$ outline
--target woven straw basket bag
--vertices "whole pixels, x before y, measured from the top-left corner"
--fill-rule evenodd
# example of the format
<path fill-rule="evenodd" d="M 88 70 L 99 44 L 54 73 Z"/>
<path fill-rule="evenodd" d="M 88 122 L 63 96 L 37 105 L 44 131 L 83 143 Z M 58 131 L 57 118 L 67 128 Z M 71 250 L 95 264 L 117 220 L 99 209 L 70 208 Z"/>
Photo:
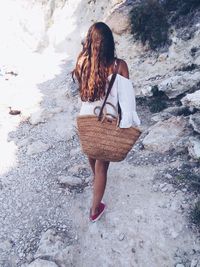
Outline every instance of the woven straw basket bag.
<path fill-rule="evenodd" d="M 116 117 L 110 114 L 103 114 L 105 105 L 108 104 L 115 108 L 112 104 L 106 101 L 111 90 L 113 84 L 117 74 L 113 74 L 111 81 L 110 81 L 106 96 L 102 107 L 96 107 L 94 110 L 94 115 L 78 115 L 77 120 L 78 132 L 83 152 L 88 156 L 95 159 L 114 162 L 118 162 L 123 160 L 131 149 L 139 137 L 141 133 L 139 129 L 134 127 L 128 128 L 119 128 L 119 117 L 120 116 Z M 100 109 L 99 116 L 96 115 L 96 109 Z"/>

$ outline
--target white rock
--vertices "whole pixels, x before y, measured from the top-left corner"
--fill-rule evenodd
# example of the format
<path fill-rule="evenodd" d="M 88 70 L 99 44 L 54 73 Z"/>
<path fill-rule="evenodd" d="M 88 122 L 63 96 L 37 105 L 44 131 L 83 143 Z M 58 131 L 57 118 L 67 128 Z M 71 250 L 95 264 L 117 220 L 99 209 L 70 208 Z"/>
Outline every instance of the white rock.
<path fill-rule="evenodd" d="M 173 190 L 173 186 L 170 184 L 168 184 L 160 189 L 162 190 L 160 191 L 165 192 L 172 192 Z"/>
<path fill-rule="evenodd" d="M 39 140 L 40 141 L 37 141 L 29 145 L 27 149 L 27 154 L 30 155 L 43 152 L 47 151 L 51 146 L 52 145 L 46 144 L 44 143 Z"/>
<path fill-rule="evenodd" d="M 86 176 L 85 183 L 89 183 L 89 185 L 93 183 L 94 177 L 91 175 L 87 177 Z"/>
<path fill-rule="evenodd" d="M 148 86 L 142 86 L 141 91 L 142 95 L 145 96 L 152 96 L 153 95 L 152 90 L 152 86 L 150 85 L 146 85 Z"/>
<path fill-rule="evenodd" d="M 198 267 L 199 266 L 198 263 L 200 262 L 196 259 L 192 259 L 190 267 Z"/>
<path fill-rule="evenodd" d="M 41 122 L 44 122 L 42 118 L 41 119 L 42 111 L 43 110 L 40 110 L 31 114 L 29 120 L 30 124 L 35 125 Z"/>
<path fill-rule="evenodd" d="M 75 249 L 74 245 L 73 247 L 68 245 L 68 240 L 65 234 L 57 233 L 55 230 L 49 229 L 42 235 L 39 245 L 38 249 L 34 257 L 36 258 L 45 257 L 49 257 L 60 264 L 59 266 L 72 266 L 69 264 L 72 264 L 73 260 L 73 252 Z"/>
<path fill-rule="evenodd" d="M 188 149 L 189 155 L 193 158 L 198 160 L 199 158 L 200 160 L 200 140 L 199 138 L 195 138 L 193 137 L 189 139 Z"/>
<path fill-rule="evenodd" d="M 174 230 L 171 230 L 170 233 L 173 239 L 176 239 L 178 237 L 179 233 Z"/>
<path fill-rule="evenodd" d="M 54 115 L 54 117 L 49 120 L 47 124 L 49 130 L 49 134 L 51 135 L 58 140 L 67 140 L 71 138 L 74 133 L 74 127 L 73 129 L 75 122 L 75 118 L 73 118 L 73 114 L 72 113 L 71 108 L 70 106 L 67 112 L 58 113 Z"/>
<path fill-rule="evenodd" d="M 191 107 L 195 108 L 200 109 L 200 90 L 197 91 L 191 94 L 187 94 L 185 97 L 181 99 L 182 104 L 185 106 Z"/>
<path fill-rule="evenodd" d="M 190 123 L 194 130 L 195 131 L 199 133 L 200 133 L 200 112 L 198 112 L 192 115 L 190 115 L 189 123 Z"/>
<path fill-rule="evenodd" d="M 185 267 L 185 265 L 179 263 L 179 264 L 176 265 L 176 267 Z"/>
<path fill-rule="evenodd" d="M 166 176 L 165 177 L 168 179 L 172 179 L 174 177 L 170 174 L 168 173 L 164 175 Z"/>
<path fill-rule="evenodd" d="M 0 249 L 4 251 L 9 251 L 12 247 L 12 243 L 8 240 L 4 240 L 6 241 L 0 242 Z"/>
<path fill-rule="evenodd" d="M 153 185 L 152 188 L 154 192 L 157 192 L 158 190 L 158 186 L 157 185 Z"/>
<path fill-rule="evenodd" d="M 56 232 L 53 230 L 49 229 L 44 233 L 43 234 L 40 241 L 39 247 L 36 253 L 35 257 L 47 256 L 56 254 L 58 249 L 64 248 L 64 243 L 61 237 L 56 235 Z"/>
<path fill-rule="evenodd" d="M 149 134 L 144 138 L 143 142 L 144 146 L 146 149 L 158 152 L 163 153 L 167 151 L 171 148 L 175 146 L 176 146 L 177 141 L 183 136 L 186 128 L 186 120 L 182 117 L 171 117 L 171 118 L 162 122 L 162 121 L 157 123 L 149 129 Z"/>
<path fill-rule="evenodd" d="M 29 267 L 57 267 L 59 266 L 55 263 L 54 262 L 40 259 L 36 259 L 36 260 L 32 262 L 32 263 L 27 266 Z"/>
<path fill-rule="evenodd" d="M 157 115 L 157 113 L 151 117 L 151 121 L 156 122 L 162 121 L 166 119 L 168 119 L 172 116 L 171 115 L 163 112 L 164 113 L 158 113 Z"/>
<path fill-rule="evenodd" d="M 40 123 L 44 123 L 45 122 L 52 117 L 53 117 L 54 114 L 60 113 L 64 110 L 60 107 L 54 107 L 56 108 L 52 108 L 48 110 L 42 109 L 39 110 L 35 112 L 30 115 L 29 121 L 32 125 L 36 125 Z"/>
<path fill-rule="evenodd" d="M 82 184 L 82 180 L 79 178 L 71 176 L 67 176 L 61 175 L 63 176 L 59 176 L 58 179 L 59 183 L 71 186 L 77 186 Z"/>
<path fill-rule="evenodd" d="M 125 234 L 124 233 L 120 233 L 118 237 L 119 242 L 120 241 L 123 241 L 125 237 Z"/>
<path fill-rule="evenodd" d="M 105 20 L 105 21 L 109 26 L 113 32 L 120 35 L 121 34 L 126 31 L 129 27 L 130 26 L 130 22 L 129 17 L 130 7 L 126 6 L 120 6 L 111 11 L 111 13 Z"/>
<path fill-rule="evenodd" d="M 168 78 L 164 80 L 158 85 L 159 89 L 160 90 L 165 92 L 169 98 L 174 98 L 183 93 L 187 91 L 191 88 L 197 85 L 200 80 L 200 73 L 198 72 L 194 72 L 196 73 L 187 73 L 180 75 L 173 76 Z"/>

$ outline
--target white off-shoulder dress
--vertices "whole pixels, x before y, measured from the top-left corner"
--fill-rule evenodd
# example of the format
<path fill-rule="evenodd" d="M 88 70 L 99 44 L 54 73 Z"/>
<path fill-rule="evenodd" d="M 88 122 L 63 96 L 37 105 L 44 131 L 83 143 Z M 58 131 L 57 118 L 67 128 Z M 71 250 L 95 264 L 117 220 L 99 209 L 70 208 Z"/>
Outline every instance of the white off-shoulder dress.
<path fill-rule="evenodd" d="M 122 128 L 128 128 L 132 126 L 136 127 L 140 125 L 140 120 L 136 111 L 136 107 L 135 94 L 133 86 L 131 80 L 126 78 L 123 76 L 119 74 L 117 74 L 113 85 L 110 93 L 108 97 L 107 102 L 110 102 L 118 111 L 118 103 L 119 103 L 121 110 L 121 119 L 119 127 Z M 94 108 L 97 106 L 102 106 L 104 99 L 101 100 L 92 102 L 82 102 L 81 108 L 80 111 L 80 115 L 90 115 L 94 114 Z M 115 111 L 110 105 L 106 105 L 106 112 L 116 116 L 117 115 Z M 112 74 L 108 76 L 108 80 L 110 81 Z"/>

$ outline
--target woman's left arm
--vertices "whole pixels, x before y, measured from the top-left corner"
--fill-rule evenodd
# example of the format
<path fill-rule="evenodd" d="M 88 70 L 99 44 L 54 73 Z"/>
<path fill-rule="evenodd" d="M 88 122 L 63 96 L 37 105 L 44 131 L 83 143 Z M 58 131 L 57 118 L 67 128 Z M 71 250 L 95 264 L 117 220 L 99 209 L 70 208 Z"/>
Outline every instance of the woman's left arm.
<path fill-rule="evenodd" d="M 129 72 L 127 63 L 123 60 L 121 59 L 119 59 L 119 64 L 118 62 L 119 66 L 118 73 L 128 79 L 129 79 Z"/>

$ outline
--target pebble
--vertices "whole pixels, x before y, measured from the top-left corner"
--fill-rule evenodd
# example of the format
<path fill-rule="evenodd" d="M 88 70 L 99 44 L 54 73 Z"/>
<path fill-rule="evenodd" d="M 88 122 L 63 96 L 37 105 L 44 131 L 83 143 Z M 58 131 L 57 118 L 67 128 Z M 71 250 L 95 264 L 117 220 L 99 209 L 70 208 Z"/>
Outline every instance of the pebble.
<path fill-rule="evenodd" d="M 44 152 L 50 149 L 51 145 L 44 143 L 40 141 L 37 141 L 33 143 L 28 146 L 27 151 L 27 155 L 31 155 L 39 153 Z"/>
<path fill-rule="evenodd" d="M 185 192 L 187 192 L 187 190 L 188 189 L 184 188 L 180 191 Z"/>
<path fill-rule="evenodd" d="M 192 259 L 190 267 L 198 267 L 198 265 L 199 261 L 196 259 Z"/>
<path fill-rule="evenodd" d="M 120 241 L 123 241 L 125 237 L 125 234 L 124 233 L 120 233 L 118 237 L 119 242 Z"/>
<path fill-rule="evenodd" d="M 176 239 L 178 237 L 179 233 L 172 229 L 170 229 L 170 233 L 173 239 Z"/>
<path fill-rule="evenodd" d="M 159 189 L 163 189 L 167 184 L 168 183 L 163 183 L 162 184 L 161 183 L 159 187 L 161 188 Z"/>
<path fill-rule="evenodd" d="M 152 187 L 154 192 L 157 192 L 158 190 L 158 186 L 157 185 L 153 185 Z"/>
<path fill-rule="evenodd" d="M 19 252 L 19 257 L 22 258 L 26 255 L 25 254 L 21 252 L 20 254 Z"/>
<path fill-rule="evenodd" d="M 174 177 L 168 173 L 166 173 L 165 176 L 165 178 L 170 179 L 172 179 Z"/>
<path fill-rule="evenodd" d="M 171 192 L 173 191 L 173 186 L 169 184 L 168 184 L 162 188 L 161 189 L 162 192 L 168 192 L 166 191 Z"/>
<path fill-rule="evenodd" d="M 136 253 L 136 252 L 135 248 L 132 248 L 131 251 L 132 253 Z"/>
<path fill-rule="evenodd" d="M 93 176 L 88 176 L 90 177 L 85 178 L 85 182 L 90 184 L 91 183 L 93 182 Z"/>
<path fill-rule="evenodd" d="M 59 176 L 58 179 L 59 183 L 63 184 L 67 186 L 78 186 L 82 184 L 82 180 L 79 178 L 71 176 L 67 176 L 61 175 L 63 176 Z"/>

